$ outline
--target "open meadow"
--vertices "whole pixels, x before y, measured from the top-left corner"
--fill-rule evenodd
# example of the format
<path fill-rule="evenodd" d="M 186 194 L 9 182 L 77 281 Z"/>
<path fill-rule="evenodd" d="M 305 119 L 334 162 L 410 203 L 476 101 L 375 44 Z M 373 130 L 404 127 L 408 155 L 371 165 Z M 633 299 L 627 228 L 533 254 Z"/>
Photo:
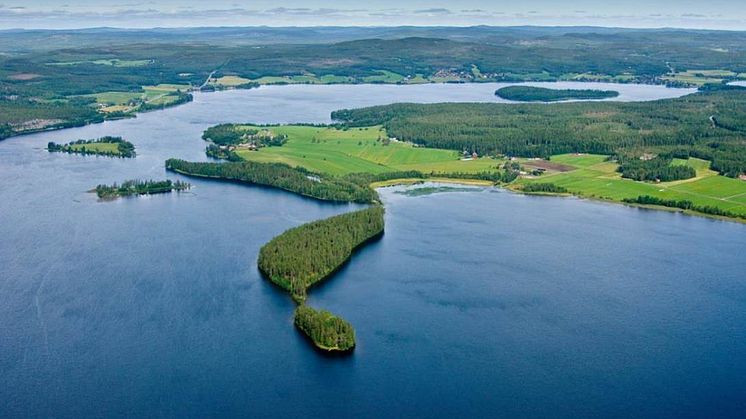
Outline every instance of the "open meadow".
<path fill-rule="evenodd" d="M 467 172 L 472 173 L 490 171 L 496 171 L 502 160 L 489 158 L 480 158 L 472 160 L 463 160 L 457 151 L 418 147 L 412 144 L 391 140 L 383 129 L 379 127 L 356 128 L 347 130 L 341 130 L 333 128 L 302 126 L 278 126 L 268 128 L 276 135 L 288 135 L 288 141 L 281 147 L 266 147 L 253 151 L 239 149 L 237 153 L 244 159 L 257 162 L 274 162 L 285 163 L 295 167 L 299 166 L 317 172 L 335 175 L 359 172 L 378 173 L 409 170 L 416 170 L 427 173 L 434 172 L 440 173 Z"/>

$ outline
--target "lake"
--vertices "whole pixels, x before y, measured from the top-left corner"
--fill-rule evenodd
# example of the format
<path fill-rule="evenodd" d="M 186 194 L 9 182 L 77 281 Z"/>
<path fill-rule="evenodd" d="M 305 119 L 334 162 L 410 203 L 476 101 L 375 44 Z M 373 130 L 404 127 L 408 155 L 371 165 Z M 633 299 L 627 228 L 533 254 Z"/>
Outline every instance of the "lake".
<path fill-rule="evenodd" d="M 380 190 L 387 209 L 385 236 L 361 251 L 334 278 L 311 292 L 308 304 L 341 314 L 355 326 L 359 345 L 350 357 L 330 357 L 317 353 L 292 326 L 293 301 L 258 275 L 256 259 L 260 246 L 290 227 L 360 207 L 314 201 L 271 189 L 194 179 L 188 193 L 99 202 L 87 189 L 132 178 L 181 178 L 164 170 L 163 161 L 170 157 L 205 161 L 202 130 L 221 122 L 328 122 L 331 110 L 395 102 L 494 101 L 497 84 L 412 86 L 284 86 L 196 95 L 194 103 L 129 119 L 0 141 L 0 354 L 0 417 L 189 417 L 226 416 L 445 417 L 685 417 L 740 416 L 746 407 L 746 292 L 745 225 L 576 199 L 522 196 L 493 188 L 476 188 L 418 196 L 402 194 L 402 186 Z M 48 141 L 62 142 L 118 134 L 137 145 L 137 159 L 121 159 L 48 153 L 43 149 Z M 613 85 L 642 100 L 677 96 L 690 91 L 650 86 Z"/>

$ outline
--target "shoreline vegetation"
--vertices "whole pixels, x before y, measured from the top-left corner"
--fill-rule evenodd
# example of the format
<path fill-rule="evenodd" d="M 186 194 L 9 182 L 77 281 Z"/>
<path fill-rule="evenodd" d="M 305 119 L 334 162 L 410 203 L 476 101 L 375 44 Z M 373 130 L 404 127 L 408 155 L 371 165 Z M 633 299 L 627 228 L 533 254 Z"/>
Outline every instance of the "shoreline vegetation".
<path fill-rule="evenodd" d="M 151 195 L 156 194 L 169 193 L 174 191 L 179 192 L 187 190 L 191 188 L 190 184 L 179 180 L 175 181 L 167 180 L 158 181 L 152 180 L 142 181 L 144 180 L 129 180 L 119 184 L 107 185 L 99 184 L 92 192 L 96 193 L 99 199 L 106 200 L 111 200 L 122 197 L 141 195 Z"/>
<path fill-rule="evenodd" d="M 494 94 L 503 99 L 519 102 L 556 102 L 576 100 L 600 100 L 614 98 L 619 96 L 619 92 L 611 90 L 573 89 L 557 89 L 529 86 L 509 86 L 498 89 Z"/>
<path fill-rule="evenodd" d="M 120 137 L 105 136 L 94 140 L 79 140 L 64 144 L 58 144 L 54 142 L 49 142 L 46 149 L 50 152 L 61 152 L 71 154 L 94 155 L 113 157 L 132 158 L 136 157 L 135 146 L 131 143 L 124 140 Z"/>

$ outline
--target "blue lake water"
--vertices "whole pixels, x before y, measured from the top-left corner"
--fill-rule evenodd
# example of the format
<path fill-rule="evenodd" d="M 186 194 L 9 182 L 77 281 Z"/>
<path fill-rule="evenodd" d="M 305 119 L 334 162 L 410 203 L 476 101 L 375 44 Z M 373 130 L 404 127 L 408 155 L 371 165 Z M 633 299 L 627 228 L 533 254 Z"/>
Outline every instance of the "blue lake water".
<path fill-rule="evenodd" d="M 351 357 L 328 357 L 315 352 L 292 326 L 293 301 L 261 278 L 255 264 L 260 246 L 289 227 L 358 208 L 318 202 L 271 189 L 191 179 L 192 192 L 100 203 L 87 190 L 98 184 L 134 178 L 179 178 L 162 168 L 166 157 L 205 160 L 201 131 L 217 122 L 326 122 L 334 109 L 395 102 L 494 101 L 495 85 L 428 85 L 420 86 L 290 86 L 197 95 L 194 103 L 121 121 L 9 139 L 0 145 L 0 417 L 204 417 L 208 416 L 463 417 L 739 417 L 746 409 L 746 225 L 568 198 L 527 197 L 487 187 L 413 197 L 397 193 L 401 187 L 380 190 L 387 208 L 385 237 L 360 251 L 332 280 L 313 290 L 308 303 L 341 314 L 355 326 L 359 345 Z M 125 160 L 49 153 L 42 148 L 50 141 L 60 142 L 120 134 L 137 145 L 138 158 Z M 669 97 L 682 91 L 662 90 Z"/>

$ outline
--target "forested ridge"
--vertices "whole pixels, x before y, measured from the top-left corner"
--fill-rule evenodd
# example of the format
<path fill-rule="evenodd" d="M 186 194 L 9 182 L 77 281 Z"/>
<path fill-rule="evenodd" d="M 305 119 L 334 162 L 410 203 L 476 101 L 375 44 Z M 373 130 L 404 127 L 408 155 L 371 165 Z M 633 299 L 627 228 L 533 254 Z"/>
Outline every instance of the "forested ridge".
<path fill-rule="evenodd" d="M 721 90 L 703 92 L 676 99 L 634 103 L 605 102 L 593 103 L 533 104 L 484 104 L 462 103 L 428 104 L 397 104 L 333 112 L 333 118 L 352 127 L 383 125 L 391 136 L 425 146 L 458 150 L 473 149 L 481 155 L 488 154 L 548 158 L 552 155 L 566 153 L 589 153 L 615 155 L 623 152 L 641 154 L 646 151 L 672 153 L 677 157 L 696 157 L 712 161 L 713 169 L 726 176 L 735 177 L 746 171 L 746 90 Z"/>
<path fill-rule="evenodd" d="M 355 249 L 383 232 L 384 226 L 384 209 L 380 206 L 374 206 L 370 208 L 317 221 L 294 228 L 278 236 L 261 248 L 258 260 L 259 269 L 273 282 L 289 292 L 297 302 L 305 300 L 307 289 L 314 284 L 326 278 L 340 267 L 343 263 L 349 259 Z"/>
<path fill-rule="evenodd" d="M 366 185 L 362 186 L 343 179 L 330 177 L 324 178 L 300 168 L 294 168 L 284 164 L 276 163 L 260 163 L 245 161 L 237 162 L 215 163 L 189 162 L 177 159 L 168 159 L 166 163 L 166 168 L 185 175 L 218 178 L 274 187 L 321 200 L 340 202 L 371 203 L 377 200 L 377 193 Z"/>

